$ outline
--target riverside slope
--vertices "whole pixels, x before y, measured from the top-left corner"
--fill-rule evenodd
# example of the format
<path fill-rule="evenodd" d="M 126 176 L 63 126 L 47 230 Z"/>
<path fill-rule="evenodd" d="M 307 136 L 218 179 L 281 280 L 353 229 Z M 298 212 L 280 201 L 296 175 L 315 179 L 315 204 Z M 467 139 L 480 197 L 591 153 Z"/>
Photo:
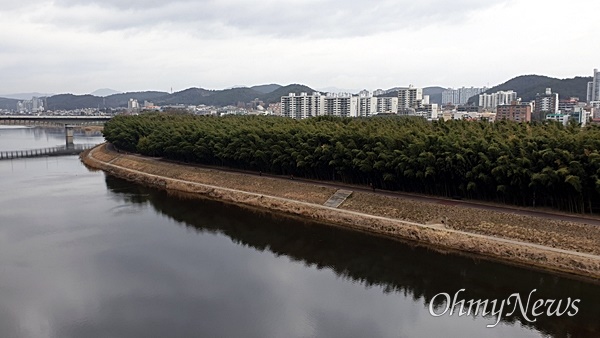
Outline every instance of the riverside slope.
<path fill-rule="evenodd" d="M 434 205 L 365 193 L 356 193 L 339 208 L 326 207 L 322 204 L 335 192 L 334 188 L 267 177 L 260 177 L 165 162 L 158 159 L 119 153 L 111 150 L 104 144 L 80 155 L 86 165 L 132 181 L 168 190 L 196 194 L 200 197 L 215 199 L 309 218 L 326 223 L 398 239 L 414 241 L 442 251 L 452 251 L 472 254 L 511 263 L 580 276 L 587 279 L 600 280 L 600 256 L 598 252 L 598 228 L 588 225 L 580 225 L 531 217 L 489 212 L 484 213 L 489 216 L 477 223 L 469 220 L 469 208 Z M 415 204 L 420 212 L 411 217 L 409 205 Z M 439 216 L 451 214 L 451 219 Z M 504 224 L 517 221 L 524 224 Z M 424 215 L 423 210 L 432 212 Z M 531 222 L 532 226 L 522 226 Z"/>

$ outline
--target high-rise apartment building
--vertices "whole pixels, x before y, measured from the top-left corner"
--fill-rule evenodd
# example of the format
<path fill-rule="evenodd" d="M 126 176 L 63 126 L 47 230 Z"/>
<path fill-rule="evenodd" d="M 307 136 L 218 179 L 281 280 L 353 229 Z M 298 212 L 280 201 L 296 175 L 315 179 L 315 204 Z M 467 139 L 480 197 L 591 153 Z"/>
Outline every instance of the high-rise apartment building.
<path fill-rule="evenodd" d="M 325 97 L 324 108 L 323 115 L 335 116 L 344 117 L 358 117 L 358 97 L 347 93 L 342 93 L 336 94 L 328 93 Z"/>
<path fill-rule="evenodd" d="M 485 109 L 489 109 L 493 110 L 500 105 L 510 105 L 512 102 L 517 100 L 517 93 L 511 90 L 509 91 L 500 91 L 495 93 L 487 94 L 479 94 L 479 106 Z"/>
<path fill-rule="evenodd" d="M 137 99 L 130 98 L 128 102 L 128 110 L 134 110 L 139 109 L 139 104 L 137 100 Z"/>
<path fill-rule="evenodd" d="M 546 88 L 545 93 L 537 93 L 536 95 L 534 111 L 532 116 L 533 120 L 540 121 L 545 120 L 545 116 L 548 114 L 557 114 L 559 109 L 559 97 L 558 93 L 552 93 L 551 88 Z"/>
<path fill-rule="evenodd" d="M 475 96 L 484 92 L 488 88 L 477 88 L 473 87 L 467 88 L 463 87 L 458 89 L 454 89 L 450 88 L 442 92 L 442 104 L 445 105 L 449 104 L 456 105 L 462 105 L 466 104 L 471 97 Z"/>
<path fill-rule="evenodd" d="M 369 117 L 377 113 L 377 108 L 378 98 L 373 96 L 367 91 L 363 91 L 359 93 L 358 102 L 358 116 L 363 117 Z"/>
<path fill-rule="evenodd" d="M 386 114 L 397 114 L 398 112 L 398 97 L 378 97 L 377 100 L 377 107 L 376 109 L 377 113 Z"/>
<path fill-rule="evenodd" d="M 281 96 L 281 113 L 283 116 L 298 119 L 302 119 L 310 117 L 314 117 L 322 114 L 325 104 L 325 97 L 319 93 L 313 93 L 311 96 L 306 93 L 302 93 L 298 95 L 291 93 L 287 96 Z"/>
<path fill-rule="evenodd" d="M 600 71 L 597 70 L 599 69 L 594 69 L 593 78 L 592 82 L 588 82 L 587 95 L 587 102 L 589 103 L 593 101 L 600 101 Z"/>
<path fill-rule="evenodd" d="M 32 99 L 31 100 L 19 101 L 17 104 L 17 111 L 25 113 L 38 113 L 44 111 L 44 99 L 36 97 L 32 97 Z"/>
<path fill-rule="evenodd" d="M 415 108 L 418 100 L 423 100 L 423 88 L 416 88 L 411 85 L 407 88 L 400 88 L 398 92 L 398 110 L 403 110 L 411 108 Z"/>
<path fill-rule="evenodd" d="M 306 93 L 297 94 L 291 93 L 289 95 L 281 97 L 280 106 L 281 115 L 289 118 L 301 119 L 318 116 L 362 117 L 369 117 L 381 113 L 391 113 L 396 114 L 398 111 L 398 97 L 376 97 L 368 92 L 361 92 L 359 96 L 352 95 L 348 93 L 329 93 L 325 95 L 316 92 L 310 95 Z"/>

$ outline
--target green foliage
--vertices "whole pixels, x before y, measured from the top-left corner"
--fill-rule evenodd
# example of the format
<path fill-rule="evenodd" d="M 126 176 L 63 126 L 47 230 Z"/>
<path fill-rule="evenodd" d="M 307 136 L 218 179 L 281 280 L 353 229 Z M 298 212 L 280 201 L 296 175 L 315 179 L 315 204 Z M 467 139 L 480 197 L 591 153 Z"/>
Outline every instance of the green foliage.
<path fill-rule="evenodd" d="M 600 210 L 600 127 L 594 126 L 580 129 L 553 123 L 520 124 L 504 121 L 494 123 L 462 121 L 430 122 L 417 118 L 379 117 L 364 119 L 338 118 L 329 116 L 300 120 L 275 117 L 232 116 L 219 118 L 183 115 L 148 114 L 136 116 L 117 116 L 105 125 L 104 134 L 108 141 L 125 150 L 182 161 L 216 165 L 317 179 L 367 185 L 372 184 L 379 188 L 448 196 L 460 195 L 468 198 L 522 205 L 544 206 L 576 212 L 591 212 Z"/>

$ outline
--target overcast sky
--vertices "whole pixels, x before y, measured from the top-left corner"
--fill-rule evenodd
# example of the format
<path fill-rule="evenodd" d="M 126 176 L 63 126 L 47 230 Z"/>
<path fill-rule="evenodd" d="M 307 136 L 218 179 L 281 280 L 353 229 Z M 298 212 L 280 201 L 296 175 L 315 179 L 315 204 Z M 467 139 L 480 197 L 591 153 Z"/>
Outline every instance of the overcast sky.
<path fill-rule="evenodd" d="M 0 0 L 0 94 L 25 92 L 60 93 L 88 93 L 106 87 L 121 91 L 159 90 L 166 91 L 198 87 L 217 89 L 241 85 L 302 83 L 315 88 L 331 87 L 372 90 L 412 84 L 421 87 L 436 85 L 448 87 L 497 85 L 517 75 L 536 74 L 558 77 L 590 76 L 594 68 L 600 68 L 599 20 L 600 0 L 519 0 L 511 1 L 489 0 L 370 0 L 180 0 L 170 1 L 148 0 L 61 0 L 49 1 L 27 0 Z"/>

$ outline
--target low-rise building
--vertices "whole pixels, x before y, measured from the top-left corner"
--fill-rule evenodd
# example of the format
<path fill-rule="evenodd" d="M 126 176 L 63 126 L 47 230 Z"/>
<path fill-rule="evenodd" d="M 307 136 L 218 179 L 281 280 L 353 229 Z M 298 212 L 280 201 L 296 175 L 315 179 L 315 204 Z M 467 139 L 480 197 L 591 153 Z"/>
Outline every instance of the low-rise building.
<path fill-rule="evenodd" d="M 508 120 L 518 122 L 531 122 L 532 107 L 532 103 L 521 103 L 520 101 L 516 100 L 507 105 L 497 105 L 496 118 L 498 120 Z"/>
<path fill-rule="evenodd" d="M 573 109 L 569 114 L 569 118 L 582 126 L 586 126 L 589 119 L 589 112 L 584 109 L 586 108 L 579 106 L 578 106 L 573 108 Z"/>
<path fill-rule="evenodd" d="M 574 107 L 578 106 L 580 104 L 579 102 L 579 98 L 575 97 L 569 97 L 571 98 L 559 100 L 558 110 L 563 113 L 568 113 L 572 111 Z"/>
<path fill-rule="evenodd" d="M 559 113 L 555 114 L 547 114 L 545 118 L 546 120 L 551 121 L 557 121 L 561 123 L 566 126 L 568 124 L 569 116 L 568 114 L 562 114 Z"/>

